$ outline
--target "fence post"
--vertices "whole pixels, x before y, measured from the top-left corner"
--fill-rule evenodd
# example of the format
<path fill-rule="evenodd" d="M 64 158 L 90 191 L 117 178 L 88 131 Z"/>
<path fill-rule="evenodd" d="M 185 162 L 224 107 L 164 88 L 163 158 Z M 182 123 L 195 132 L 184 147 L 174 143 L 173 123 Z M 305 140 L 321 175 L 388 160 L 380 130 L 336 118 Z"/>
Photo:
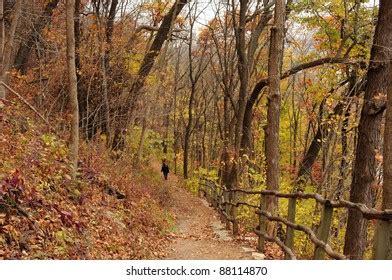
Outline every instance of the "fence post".
<path fill-rule="evenodd" d="M 211 189 L 208 181 L 205 181 L 206 193 L 206 198 L 208 199 L 206 199 L 209 204 L 211 204 Z"/>
<path fill-rule="evenodd" d="M 318 234 L 318 238 L 326 243 L 327 243 L 329 235 L 330 227 L 332 222 L 333 210 L 329 201 L 330 200 L 327 200 L 324 205 L 322 214 L 321 219 L 321 223 Z M 324 259 L 325 252 L 320 248 L 317 246 L 315 246 L 314 259 L 316 260 L 320 260 Z"/>
<path fill-rule="evenodd" d="M 288 221 L 295 223 L 296 207 L 296 198 L 289 198 L 288 209 Z M 285 245 L 291 249 L 293 249 L 294 245 L 294 237 L 295 231 L 293 228 L 289 227 L 288 226 L 286 232 Z M 286 253 L 285 258 L 286 260 L 291 259 L 290 256 L 289 257 Z"/>
<path fill-rule="evenodd" d="M 225 205 L 224 209 L 225 207 L 226 221 L 226 229 L 229 230 L 230 230 L 230 222 L 228 218 L 230 218 L 230 204 L 229 206 L 230 200 L 230 193 L 228 189 L 225 189 Z"/>
<path fill-rule="evenodd" d="M 214 209 L 216 209 L 217 210 L 219 206 L 218 201 L 218 189 L 216 183 L 215 185 L 215 181 L 213 184 L 214 194 Z"/>
<path fill-rule="evenodd" d="M 259 226 L 259 231 L 265 233 L 266 229 L 266 219 L 263 215 L 259 215 L 259 223 L 258 228 Z M 260 252 L 264 252 L 265 239 L 264 236 L 259 235 L 258 238 L 258 244 L 257 248 Z M 260 209 L 264 211 L 266 210 L 266 199 L 265 195 L 261 194 L 260 205 Z"/>
<path fill-rule="evenodd" d="M 202 194 L 203 190 L 202 189 L 203 185 L 202 182 L 203 181 L 202 177 L 199 177 L 198 188 L 198 194 L 200 198 L 202 198 Z"/>
<path fill-rule="evenodd" d="M 213 208 L 215 208 L 215 202 L 214 198 L 215 194 L 214 195 L 215 191 L 215 190 L 213 182 L 209 181 L 209 185 L 211 190 L 211 203 L 210 203 Z"/>
<path fill-rule="evenodd" d="M 221 188 L 219 196 L 220 196 L 219 203 L 218 208 L 219 206 L 219 210 L 220 218 L 221 222 L 224 223 L 226 222 L 223 212 L 224 212 L 225 194 L 225 188 Z"/>
<path fill-rule="evenodd" d="M 214 187 L 211 181 L 208 181 L 209 187 L 211 191 L 211 197 L 210 204 L 213 208 L 214 206 Z"/>
<path fill-rule="evenodd" d="M 391 260 L 392 258 L 392 221 L 379 220 L 377 223 L 374 241 L 373 254 L 373 259 L 378 260 Z"/>
<path fill-rule="evenodd" d="M 231 206 L 231 216 L 233 220 L 233 235 L 237 235 L 239 234 L 239 230 L 237 218 L 236 219 L 238 209 L 237 208 L 236 203 L 237 205 L 238 195 L 236 191 L 234 191 L 230 194 L 232 194 L 232 203 L 235 204 Z"/>

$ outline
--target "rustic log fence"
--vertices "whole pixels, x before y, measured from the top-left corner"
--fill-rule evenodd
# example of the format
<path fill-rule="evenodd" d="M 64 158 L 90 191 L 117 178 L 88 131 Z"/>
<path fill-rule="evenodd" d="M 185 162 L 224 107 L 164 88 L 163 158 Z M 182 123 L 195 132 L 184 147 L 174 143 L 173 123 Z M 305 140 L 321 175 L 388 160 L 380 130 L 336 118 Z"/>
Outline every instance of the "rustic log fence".
<path fill-rule="evenodd" d="M 297 259 L 293 251 L 294 243 L 294 235 L 295 231 L 303 231 L 314 245 L 314 250 L 313 259 L 320 260 L 325 259 L 325 255 L 332 259 L 344 260 L 348 258 L 345 255 L 332 249 L 328 242 L 331 227 L 333 219 L 333 210 L 337 208 L 353 209 L 360 212 L 365 220 L 377 220 L 377 226 L 374 239 L 373 254 L 373 259 L 392 259 L 392 209 L 381 211 L 370 208 L 363 204 L 351 202 L 343 199 L 337 200 L 330 200 L 317 193 L 306 193 L 302 192 L 290 193 L 285 193 L 267 190 L 259 191 L 246 190 L 237 188 L 229 189 L 223 187 L 212 181 L 205 178 L 199 178 L 199 196 L 203 195 L 211 206 L 219 212 L 228 229 L 232 229 L 234 235 L 237 235 L 239 230 L 237 214 L 239 206 L 244 206 L 253 209 L 258 217 L 258 225 L 254 228 L 254 232 L 258 237 L 258 241 L 257 250 L 264 252 L 265 241 L 275 242 L 283 251 L 286 259 Z M 307 226 L 295 223 L 297 201 L 301 200 L 313 200 L 322 207 L 320 223 L 317 233 Z M 287 218 L 273 215 L 266 210 L 266 205 L 265 201 L 267 196 L 274 196 L 278 198 L 285 198 L 289 200 L 288 205 Z M 267 220 L 270 221 L 280 223 L 286 226 L 286 238 L 282 240 L 276 236 L 271 236 L 266 233 L 266 226 Z M 239 193 L 246 196 L 253 195 L 258 195 L 259 204 L 255 205 L 239 199 Z"/>

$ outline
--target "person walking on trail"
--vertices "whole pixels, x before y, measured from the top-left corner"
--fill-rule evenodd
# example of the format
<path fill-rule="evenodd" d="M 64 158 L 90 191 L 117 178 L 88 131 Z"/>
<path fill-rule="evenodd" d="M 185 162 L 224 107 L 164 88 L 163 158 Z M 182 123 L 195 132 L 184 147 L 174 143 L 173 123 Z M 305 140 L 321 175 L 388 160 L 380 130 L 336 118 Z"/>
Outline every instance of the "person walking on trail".
<path fill-rule="evenodd" d="M 163 161 L 161 171 L 163 173 L 165 180 L 167 180 L 169 171 L 169 166 L 165 163 L 167 162 Z"/>

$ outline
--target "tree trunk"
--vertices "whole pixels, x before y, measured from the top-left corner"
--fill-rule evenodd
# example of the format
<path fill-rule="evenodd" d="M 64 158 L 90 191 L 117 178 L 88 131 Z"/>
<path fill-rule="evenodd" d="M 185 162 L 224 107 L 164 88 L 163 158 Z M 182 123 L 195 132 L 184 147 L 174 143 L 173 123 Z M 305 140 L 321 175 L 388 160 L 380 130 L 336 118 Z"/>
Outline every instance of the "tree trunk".
<path fill-rule="evenodd" d="M 129 116 L 133 111 L 137 101 L 140 97 L 139 94 L 145 83 L 147 77 L 151 71 L 154 65 L 156 58 L 159 54 L 162 47 L 164 43 L 167 39 L 171 32 L 173 24 L 175 20 L 180 13 L 184 6 L 187 4 L 188 0 L 177 0 L 173 5 L 169 11 L 164 17 L 155 37 L 149 49 L 144 57 L 135 82 L 133 83 L 126 101 L 119 109 L 118 115 L 123 116 Z M 114 147 L 118 141 L 122 136 L 122 132 L 123 128 L 127 126 L 128 121 L 125 120 L 125 122 L 117 124 L 114 133 L 113 137 L 114 139 L 112 147 Z"/>
<path fill-rule="evenodd" d="M 384 136 L 384 140 L 383 175 L 384 175 L 383 182 L 383 191 L 382 210 L 388 209 L 392 209 L 392 83 L 390 83 L 388 91 L 388 101 L 385 124 Z M 375 255 L 379 258 L 392 260 L 392 221 L 378 221 L 379 224 L 384 223 L 388 223 L 382 227 L 380 224 L 378 227 L 378 231 L 384 230 L 385 232 L 380 234 L 385 236 L 385 243 L 381 245 L 384 247 L 384 254 L 380 256 Z M 389 79 L 392 80 L 392 67 L 390 70 Z M 376 232 L 376 236 L 379 238 L 380 235 Z M 392 32 L 391 28 L 389 31 Z"/>
<path fill-rule="evenodd" d="M 371 54 L 370 63 L 367 75 L 367 83 L 365 91 L 364 102 L 359 125 L 356 159 L 353 170 L 353 176 L 350 193 L 350 201 L 357 203 L 363 203 L 370 206 L 372 185 L 376 183 L 377 178 L 376 169 L 377 164 L 375 156 L 380 149 L 380 134 L 382 118 L 385 107 L 385 100 L 388 87 L 390 83 L 390 78 L 392 51 L 392 26 L 390 23 L 392 16 L 392 1 L 385 0 L 381 0 L 380 4 L 378 20 L 375 32 Z M 354 210 L 349 210 L 348 222 L 345 239 L 344 254 L 348 255 L 351 259 L 362 259 L 365 250 L 367 235 L 367 220 L 362 218 L 362 214 Z"/>
<path fill-rule="evenodd" d="M 103 43 L 102 52 L 103 50 L 102 59 L 101 71 L 102 76 L 103 84 L 102 82 L 103 90 L 103 129 L 107 136 L 107 143 L 109 147 L 112 137 L 110 122 L 110 107 L 108 95 L 108 83 L 107 74 L 109 66 L 110 56 L 110 48 L 112 41 L 113 32 L 114 26 L 114 21 L 117 9 L 118 0 L 112 0 L 110 8 L 109 13 L 106 24 L 105 31 L 105 43 Z"/>
<path fill-rule="evenodd" d="M 5 37 L 5 28 L 4 9 L 4 1 L 2 0 L 0 0 L 0 60 L 3 64 L 3 58 L 5 42 L 6 38 Z M 0 98 L 5 98 L 5 90 L 3 86 L 0 86 Z M 0 66 L 0 75 L 2 71 L 2 66 Z"/>
<path fill-rule="evenodd" d="M 23 0 L 18 0 L 15 5 L 13 16 L 10 29 L 8 36 L 7 37 L 5 29 L 4 8 L 4 1 L 0 7 L 1 16 L 0 14 L 1 26 L 1 44 L 0 48 L 1 48 L 0 54 L 2 55 L 0 58 L 0 81 L 7 83 L 8 73 L 10 69 L 10 65 L 13 47 L 16 29 L 18 24 L 21 13 Z M 5 98 L 5 88 L 0 84 L 0 98 Z"/>
<path fill-rule="evenodd" d="M 75 62 L 77 79 L 78 91 L 79 120 L 79 127 L 82 128 L 83 133 L 84 137 L 89 138 L 89 129 L 88 114 L 87 110 L 88 106 L 87 101 L 88 103 L 87 93 L 85 89 L 80 86 L 82 81 L 81 68 L 80 48 L 81 42 L 81 25 L 80 18 L 81 0 L 75 0 L 74 24 L 75 44 Z"/>
<path fill-rule="evenodd" d="M 388 93 L 388 101 L 386 117 L 385 124 L 384 141 L 384 145 L 383 170 L 384 179 L 383 184 L 383 197 L 382 208 L 383 210 L 388 209 L 392 209 L 392 83 L 390 83 Z M 392 80 L 392 69 L 390 69 L 389 79 Z M 389 31 L 392 32 L 392 30 Z"/>
<path fill-rule="evenodd" d="M 222 163 L 220 166 L 220 172 L 219 170 L 222 185 L 226 187 L 230 185 L 230 171 L 231 169 L 230 150 L 231 143 L 230 138 L 230 123 L 229 100 L 229 94 L 231 93 L 225 92 L 224 97 L 224 110 L 223 115 L 224 113 L 223 122 L 224 129 L 223 134 L 223 149 L 220 162 Z"/>
<path fill-rule="evenodd" d="M 281 99 L 280 88 L 281 70 L 284 47 L 284 35 L 285 13 L 285 0 L 277 0 L 275 5 L 274 24 L 271 29 L 271 37 L 269 55 L 268 73 L 270 86 L 269 90 L 267 114 L 267 124 L 265 140 L 265 151 L 267 168 L 266 175 L 266 184 L 268 190 L 279 190 L 280 179 L 279 152 L 279 137 L 280 121 Z M 272 196 L 267 196 L 266 205 L 269 212 L 275 215 L 277 211 L 278 202 L 276 197 Z M 274 229 L 274 223 L 268 223 L 267 233 L 273 235 L 275 230 Z"/>
<path fill-rule="evenodd" d="M 168 37 L 171 31 L 174 22 L 177 17 L 188 0 L 177 0 L 163 20 L 152 43 L 150 48 L 146 54 L 144 58 L 141 66 L 138 72 L 138 78 L 132 86 L 130 93 L 130 107 L 131 111 L 137 100 L 137 96 L 144 85 L 145 81 L 151 70 L 154 64 L 155 60 L 159 53 L 164 43 Z"/>
<path fill-rule="evenodd" d="M 142 129 L 139 142 L 138 148 L 135 156 L 135 160 L 134 161 L 136 166 L 138 166 L 142 158 L 144 146 L 145 139 L 147 128 L 147 123 L 149 118 L 150 106 L 147 104 L 145 113 L 143 117 Z"/>
<path fill-rule="evenodd" d="M 69 91 L 70 109 L 72 114 L 71 127 L 70 150 L 70 159 L 72 163 L 72 171 L 71 176 L 74 182 L 76 181 L 77 171 L 78 156 L 79 138 L 79 111 L 78 104 L 77 85 L 77 81 L 75 59 L 75 41 L 74 26 L 74 22 L 75 0 L 66 0 L 66 26 L 67 48 L 67 67 L 69 83 Z"/>
<path fill-rule="evenodd" d="M 251 143 L 251 137 L 253 114 L 253 108 L 257 101 L 261 96 L 262 91 L 265 87 L 269 85 L 269 81 L 267 77 L 258 81 L 254 87 L 246 103 L 243 122 L 243 128 L 241 144 L 241 148 L 246 151 L 250 149 Z M 281 75 L 281 80 L 288 77 L 303 70 L 309 69 L 326 64 L 348 63 L 345 58 L 333 57 L 326 57 L 301 64 L 292 68 Z"/>
<path fill-rule="evenodd" d="M 321 144 L 324 139 L 328 134 L 323 131 L 323 126 L 321 123 L 322 121 L 320 116 L 318 129 L 312 140 L 310 145 L 307 150 L 301 162 L 300 161 L 299 169 L 297 175 L 297 183 L 300 183 L 305 176 L 310 176 L 312 167 L 318 156 L 319 152 L 321 148 Z M 334 108 L 332 113 L 329 114 L 326 118 L 326 123 L 334 117 L 339 116 L 343 113 L 345 103 L 339 102 Z M 347 95 L 343 96 L 343 99 L 346 100 L 351 97 L 357 95 L 360 91 L 357 84 L 356 86 L 351 87 L 346 91 Z M 344 81 L 341 85 L 343 85 L 348 81 Z M 332 89 L 330 93 L 334 91 L 336 89 Z"/>
<path fill-rule="evenodd" d="M 179 123 L 179 121 L 177 125 L 177 99 L 179 80 L 180 62 L 181 52 L 181 48 L 179 48 L 179 49 L 175 66 L 174 82 L 173 97 L 173 136 L 174 144 L 173 142 L 174 162 L 174 174 L 178 175 L 177 174 L 177 160 L 179 149 L 179 144 L 180 140 L 179 139 L 179 135 L 178 131 Z"/>
<path fill-rule="evenodd" d="M 193 115 L 194 101 L 196 93 L 196 84 L 197 82 L 194 76 L 194 72 L 192 52 L 194 19 L 193 21 L 192 18 L 191 11 L 189 11 L 190 33 L 189 37 L 188 54 L 189 71 L 188 73 L 189 81 L 191 85 L 191 91 L 188 103 L 188 119 L 187 123 L 185 127 L 184 148 L 183 163 L 183 176 L 186 180 L 189 175 L 189 160 L 191 148 L 191 141 L 193 121 Z"/>
<path fill-rule="evenodd" d="M 14 62 L 14 67 L 22 73 L 26 73 L 27 69 L 27 63 L 32 49 L 35 43 L 39 41 L 43 31 L 46 25 L 48 25 L 52 18 L 53 11 L 57 6 L 60 0 L 50 0 L 47 4 L 39 17 L 33 25 L 29 33 L 26 38 L 23 42 L 19 47 Z"/>
<path fill-rule="evenodd" d="M 189 99 L 188 108 L 188 120 L 187 124 L 185 128 L 184 151 L 184 156 L 183 160 L 184 162 L 183 171 L 183 175 L 185 179 L 187 179 L 189 175 L 189 169 L 188 171 L 189 165 L 189 160 L 190 144 L 190 140 L 192 132 L 193 118 L 193 106 L 196 90 L 195 85 L 192 81 L 191 94 Z M 193 76 L 192 71 L 190 71 L 190 76 Z"/>
<path fill-rule="evenodd" d="M 386 113 L 384 135 L 383 160 L 383 175 L 382 198 L 382 210 L 392 209 L 392 83 L 390 83 L 387 91 L 388 97 L 387 111 Z M 373 255 L 373 259 L 386 260 L 392 260 L 392 222 L 387 220 L 379 220 L 377 223 L 374 239 Z M 389 79 L 392 79 L 392 68 L 390 68 Z"/>
<path fill-rule="evenodd" d="M 249 77 L 249 71 L 248 58 L 246 54 L 246 39 L 245 35 L 246 31 L 246 17 L 248 8 L 249 0 L 240 0 L 239 20 L 238 27 L 235 28 L 236 42 L 236 48 L 238 60 L 238 70 L 240 82 L 238 105 L 237 118 L 234 135 L 234 161 L 232 162 L 231 173 L 231 181 L 228 185 L 229 188 L 233 187 L 238 186 L 240 170 L 242 165 L 241 160 L 241 150 L 240 152 L 241 144 L 242 128 L 247 96 Z M 235 23 L 236 14 L 234 14 L 233 20 Z"/>
<path fill-rule="evenodd" d="M 349 125 L 350 111 L 350 104 L 346 109 L 342 123 L 341 130 L 341 154 L 340 171 L 340 176 L 336 190 L 335 195 L 336 199 L 340 199 L 344 192 L 345 186 L 345 180 L 347 176 L 348 172 L 348 162 L 347 158 L 349 150 L 348 149 L 348 142 L 347 129 Z M 357 75 L 357 71 L 355 68 L 350 78 L 350 82 L 349 91 L 352 92 L 356 97 L 357 93 L 356 83 L 358 82 Z M 345 99 L 345 105 L 349 103 L 349 100 Z"/>
<path fill-rule="evenodd" d="M 245 100 L 246 102 L 243 114 L 242 124 L 241 125 L 242 127 L 240 148 L 242 149 L 242 154 L 245 154 L 250 157 L 253 157 L 253 151 L 251 135 L 252 108 L 256 101 L 257 98 L 253 100 L 251 96 L 249 99 Z M 256 27 L 253 31 L 250 38 L 249 43 L 247 58 L 248 70 L 249 71 L 255 67 L 255 55 L 257 48 L 259 45 L 259 39 L 261 34 L 267 26 L 268 22 L 272 17 L 272 12 L 270 7 L 264 7 L 264 10 Z"/>

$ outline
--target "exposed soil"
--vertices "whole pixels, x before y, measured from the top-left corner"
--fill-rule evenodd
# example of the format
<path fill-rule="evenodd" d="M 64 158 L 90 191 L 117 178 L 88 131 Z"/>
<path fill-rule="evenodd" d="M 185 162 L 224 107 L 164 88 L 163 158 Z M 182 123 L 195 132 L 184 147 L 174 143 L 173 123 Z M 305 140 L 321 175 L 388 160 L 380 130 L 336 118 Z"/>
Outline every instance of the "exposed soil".
<path fill-rule="evenodd" d="M 211 260 L 218 259 L 253 259 L 251 252 L 246 252 L 246 249 L 236 242 L 225 229 L 224 225 L 220 221 L 215 211 L 209 207 L 205 200 L 199 198 L 179 186 L 179 181 L 173 174 L 169 174 L 168 180 L 164 182 L 168 189 L 171 207 L 176 216 L 176 227 L 173 236 L 173 242 L 168 246 L 165 259 L 185 259 L 189 260 L 196 259 L 207 259 Z M 152 165 L 159 171 L 160 169 L 159 162 Z"/>

